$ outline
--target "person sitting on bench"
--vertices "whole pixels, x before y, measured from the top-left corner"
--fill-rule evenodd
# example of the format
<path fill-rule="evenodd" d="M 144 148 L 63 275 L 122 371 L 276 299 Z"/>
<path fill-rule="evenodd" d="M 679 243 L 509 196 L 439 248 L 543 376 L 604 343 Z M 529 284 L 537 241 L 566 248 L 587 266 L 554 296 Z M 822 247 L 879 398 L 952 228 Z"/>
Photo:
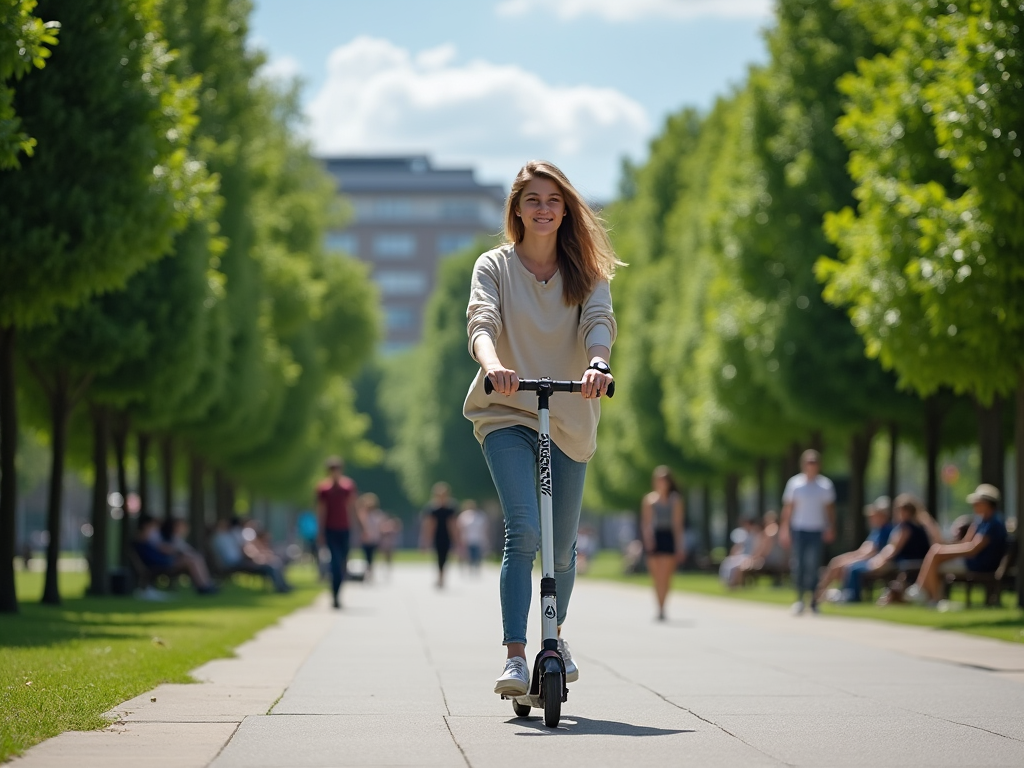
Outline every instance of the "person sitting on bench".
<path fill-rule="evenodd" d="M 890 500 L 888 496 L 882 496 L 864 508 L 864 515 L 868 518 L 869 530 L 868 536 L 857 550 L 838 555 L 830 561 L 818 584 L 815 599 L 819 601 L 824 598 L 829 585 L 835 580 L 840 579 L 846 587 L 841 594 L 832 590 L 829 594 L 829 599 L 835 594 L 835 601 L 854 602 L 861 600 L 859 586 L 853 590 L 849 590 L 850 573 L 857 566 L 861 566 L 881 551 L 888 541 L 893 529 L 890 520 Z M 859 575 L 856 579 L 859 585 Z"/>
<path fill-rule="evenodd" d="M 933 604 L 943 596 L 941 573 L 994 573 L 997 569 L 1007 546 L 1007 531 L 1003 522 L 996 515 L 1000 497 L 1000 491 L 991 484 L 982 484 L 966 499 L 974 508 L 975 518 L 962 541 L 951 544 L 935 544 L 929 549 L 916 582 L 906 592 L 907 599 L 920 604 Z"/>
<path fill-rule="evenodd" d="M 875 555 L 867 561 L 853 565 L 848 570 L 845 589 L 851 602 L 860 602 L 863 575 L 879 575 L 894 566 L 899 571 L 918 571 L 932 543 L 941 543 L 941 530 L 936 522 L 913 495 L 904 493 L 897 496 L 894 504 L 895 526 L 886 545 Z M 883 601 L 886 605 L 892 600 L 891 595 Z"/>
<path fill-rule="evenodd" d="M 171 544 L 165 541 L 161 535 L 160 524 L 154 517 L 142 516 L 139 521 L 137 538 L 134 543 L 135 550 L 144 567 L 157 574 L 176 575 L 180 573 L 188 573 L 197 592 L 204 595 L 217 593 L 217 587 L 213 583 L 205 563 L 200 555 L 180 552 Z"/>

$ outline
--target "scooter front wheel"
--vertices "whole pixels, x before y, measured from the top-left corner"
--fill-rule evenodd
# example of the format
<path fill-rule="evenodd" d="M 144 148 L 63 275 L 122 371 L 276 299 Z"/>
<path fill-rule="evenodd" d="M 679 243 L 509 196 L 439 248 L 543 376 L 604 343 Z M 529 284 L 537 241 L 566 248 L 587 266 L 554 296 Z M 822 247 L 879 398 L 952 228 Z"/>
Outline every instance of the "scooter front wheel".
<path fill-rule="evenodd" d="M 549 664 L 543 676 L 542 687 L 544 710 L 544 723 L 550 728 L 555 728 L 559 725 L 562 697 L 564 686 L 561 667 L 556 664 Z"/>
<path fill-rule="evenodd" d="M 516 716 L 521 717 L 527 717 L 531 711 L 531 706 L 528 704 L 522 704 L 517 700 L 513 698 L 513 709 Z"/>

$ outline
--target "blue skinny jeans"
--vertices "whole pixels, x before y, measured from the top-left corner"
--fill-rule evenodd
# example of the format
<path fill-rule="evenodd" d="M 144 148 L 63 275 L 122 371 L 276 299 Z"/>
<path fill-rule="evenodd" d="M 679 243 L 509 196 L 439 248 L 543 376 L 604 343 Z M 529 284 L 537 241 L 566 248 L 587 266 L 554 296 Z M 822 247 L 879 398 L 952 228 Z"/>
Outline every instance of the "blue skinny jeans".
<path fill-rule="evenodd" d="M 505 540 L 500 580 L 500 597 L 502 612 L 504 644 L 526 643 L 527 625 L 532 596 L 532 566 L 540 546 L 539 490 L 538 479 L 538 432 L 523 426 L 514 426 L 498 430 L 485 437 L 483 451 L 503 509 L 505 532 Z M 564 622 L 575 579 L 576 567 L 576 544 L 587 463 L 571 460 L 552 441 L 553 535 L 554 562 L 559 626 Z"/>

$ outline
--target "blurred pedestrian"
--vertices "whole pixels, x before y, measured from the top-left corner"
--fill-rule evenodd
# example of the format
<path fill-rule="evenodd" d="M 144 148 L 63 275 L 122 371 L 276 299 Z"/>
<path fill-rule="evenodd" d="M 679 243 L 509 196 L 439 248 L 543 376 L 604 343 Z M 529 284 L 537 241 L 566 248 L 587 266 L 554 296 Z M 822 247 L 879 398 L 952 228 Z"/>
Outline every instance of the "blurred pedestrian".
<path fill-rule="evenodd" d="M 685 523 L 685 505 L 671 472 L 667 466 L 658 466 L 652 474 L 652 491 L 643 497 L 641 509 L 641 533 L 647 557 L 648 568 L 652 576 L 658 608 L 658 621 L 666 620 L 665 607 L 672 576 L 677 566 L 685 561 L 686 552 L 683 534 Z"/>
<path fill-rule="evenodd" d="M 458 518 L 458 530 L 461 541 L 471 573 L 478 574 L 488 539 L 488 522 L 486 514 L 478 508 L 477 503 L 473 500 L 465 500 L 462 505 L 462 509 Z"/>
<path fill-rule="evenodd" d="M 389 575 L 393 564 L 393 557 L 395 549 L 400 541 L 403 528 L 403 524 L 400 518 L 387 514 L 382 522 L 380 548 L 381 554 L 388 568 Z"/>
<path fill-rule="evenodd" d="M 373 571 L 374 557 L 381 541 L 383 523 L 386 516 L 380 507 L 379 497 L 373 493 L 366 493 L 359 497 L 358 509 L 361 532 L 361 541 L 366 561 L 366 579 L 373 579 Z"/>
<path fill-rule="evenodd" d="M 819 611 L 815 592 L 825 544 L 831 543 L 835 536 L 835 490 L 832 481 L 820 474 L 821 456 L 816 450 L 806 450 L 801 457 L 801 467 L 803 471 L 788 481 L 783 494 L 783 507 L 780 536 L 782 545 L 791 547 L 793 579 L 797 594 L 797 600 L 791 608 L 795 616 L 805 611 L 805 595 L 811 595 L 811 609 L 815 614 Z"/>
<path fill-rule="evenodd" d="M 327 547 L 330 553 L 333 603 L 335 609 L 341 609 L 341 588 L 346 572 L 350 541 L 350 524 L 356 513 L 356 501 L 358 494 L 355 482 L 343 474 L 344 462 L 340 457 L 331 457 L 326 462 L 328 477 L 317 486 L 317 511 L 320 524 L 320 534 L 319 543 Z"/>
<path fill-rule="evenodd" d="M 432 545 L 437 556 L 438 576 L 436 585 L 439 589 L 444 587 L 444 573 L 449 553 L 453 545 L 458 546 L 459 541 L 455 505 L 451 498 L 449 484 L 439 481 L 433 486 L 431 501 L 423 511 L 422 540 L 421 545 L 425 548 Z"/>

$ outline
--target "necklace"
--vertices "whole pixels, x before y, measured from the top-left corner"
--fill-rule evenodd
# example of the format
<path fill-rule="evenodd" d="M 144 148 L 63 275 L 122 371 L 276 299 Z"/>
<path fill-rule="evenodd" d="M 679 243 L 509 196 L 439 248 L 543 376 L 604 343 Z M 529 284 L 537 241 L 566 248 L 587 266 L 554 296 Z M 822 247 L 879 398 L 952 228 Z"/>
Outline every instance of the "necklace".
<path fill-rule="evenodd" d="M 517 249 L 513 246 L 513 251 L 516 257 L 520 262 L 535 278 L 539 282 L 545 285 L 551 280 L 558 271 L 557 260 L 549 272 L 551 273 L 538 272 L 531 268 L 529 261 L 525 259 L 519 254 Z"/>

